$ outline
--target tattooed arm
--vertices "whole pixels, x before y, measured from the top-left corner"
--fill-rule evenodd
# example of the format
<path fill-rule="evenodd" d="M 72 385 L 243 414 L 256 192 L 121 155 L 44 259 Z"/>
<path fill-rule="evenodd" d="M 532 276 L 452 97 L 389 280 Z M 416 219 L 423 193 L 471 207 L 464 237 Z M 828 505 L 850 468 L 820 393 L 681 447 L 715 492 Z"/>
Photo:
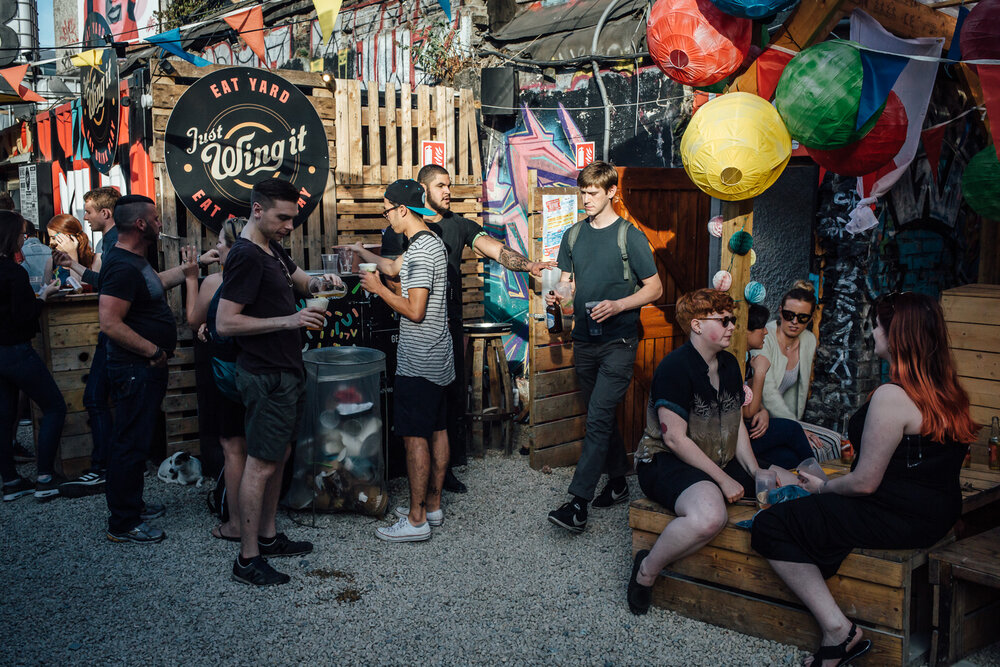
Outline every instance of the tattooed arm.
<path fill-rule="evenodd" d="M 487 257 L 491 258 L 512 271 L 529 272 L 533 275 L 540 276 L 543 269 L 556 267 L 555 262 L 531 262 L 522 254 L 486 234 L 482 234 L 475 239 L 474 249 Z"/>

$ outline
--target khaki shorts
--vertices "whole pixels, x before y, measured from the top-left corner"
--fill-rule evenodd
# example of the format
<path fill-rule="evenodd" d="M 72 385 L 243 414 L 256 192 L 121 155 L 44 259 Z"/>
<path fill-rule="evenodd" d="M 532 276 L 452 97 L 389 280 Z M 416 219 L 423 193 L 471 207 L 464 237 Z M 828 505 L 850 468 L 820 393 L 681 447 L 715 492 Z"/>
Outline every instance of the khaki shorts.
<path fill-rule="evenodd" d="M 248 455 L 265 461 L 278 462 L 283 461 L 286 449 L 297 437 L 299 423 L 302 417 L 305 399 L 305 384 L 303 379 L 293 373 L 256 374 L 248 372 L 237 365 L 235 372 L 235 384 L 241 395 L 246 409 L 245 426 Z"/>

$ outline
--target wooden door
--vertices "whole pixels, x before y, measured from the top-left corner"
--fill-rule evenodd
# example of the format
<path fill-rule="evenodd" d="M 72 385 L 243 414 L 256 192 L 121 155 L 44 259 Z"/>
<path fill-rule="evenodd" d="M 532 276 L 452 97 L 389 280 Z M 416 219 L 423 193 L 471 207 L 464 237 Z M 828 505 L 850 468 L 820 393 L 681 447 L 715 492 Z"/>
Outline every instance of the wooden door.
<path fill-rule="evenodd" d="M 619 168 L 620 184 L 619 192 L 614 201 L 616 211 L 643 231 L 652 247 L 663 289 L 661 299 L 641 309 L 639 341 L 632 382 L 619 409 L 619 424 L 627 451 L 632 454 L 643 430 L 645 409 L 653 372 L 663 357 L 686 340 L 686 336 L 675 320 L 675 303 L 682 294 L 706 285 L 708 269 L 709 237 L 706 226 L 710 216 L 710 199 L 690 181 L 683 169 L 643 168 L 624 168 Z"/>
<path fill-rule="evenodd" d="M 644 412 L 652 375 L 659 361 L 686 338 L 674 320 L 674 308 L 679 295 L 706 284 L 709 239 L 705 224 L 709 218 L 710 199 L 696 188 L 681 169 L 644 168 L 619 168 L 621 188 L 614 202 L 615 210 L 639 228 L 651 244 L 664 291 L 659 301 L 640 310 L 640 337 L 632 382 L 619 409 L 618 419 L 627 452 L 633 452 L 644 427 Z M 581 400 L 572 365 L 572 348 L 568 331 L 554 336 L 548 334 L 543 322 L 532 319 L 530 327 L 529 354 L 531 397 L 531 467 L 574 465 L 579 458 L 586 418 L 586 407 Z M 530 199 L 532 206 L 530 221 L 533 259 L 540 256 L 542 195 L 576 193 L 576 188 L 533 188 Z M 545 308 L 535 280 L 530 300 L 530 314 L 539 316 Z"/>

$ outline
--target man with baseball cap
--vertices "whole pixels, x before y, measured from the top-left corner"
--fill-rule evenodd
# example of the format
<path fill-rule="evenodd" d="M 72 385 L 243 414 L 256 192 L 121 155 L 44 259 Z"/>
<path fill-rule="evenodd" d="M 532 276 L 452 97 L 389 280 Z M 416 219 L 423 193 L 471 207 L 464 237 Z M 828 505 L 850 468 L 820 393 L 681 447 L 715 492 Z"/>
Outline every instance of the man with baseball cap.
<path fill-rule="evenodd" d="M 409 241 L 408 250 L 394 260 L 379 258 L 376 272 L 362 272 L 362 285 L 401 315 L 394 394 L 394 430 L 403 439 L 406 450 L 410 493 L 410 506 L 396 508 L 397 522 L 391 526 L 378 528 L 375 535 L 382 540 L 396 542 L 421 541 L 431 538 L 431 526 L 442 525 L 441 493 L 449 456 L 448 436 L 446 428 L 446 388 L 455 378 L 452 341 L 447 324 L 447 261 L 445 245 L 439 237 L 429 230 L 422 217 L 435 214 L 425 207 L 424 190 L 415 180 L 396 180 L 386 190 L 383 202 L 383 215 L 395 231 L 405 235 Z M 400 277 L 401 293 L 397 294 L 382 283 L 380 273 Z"/>

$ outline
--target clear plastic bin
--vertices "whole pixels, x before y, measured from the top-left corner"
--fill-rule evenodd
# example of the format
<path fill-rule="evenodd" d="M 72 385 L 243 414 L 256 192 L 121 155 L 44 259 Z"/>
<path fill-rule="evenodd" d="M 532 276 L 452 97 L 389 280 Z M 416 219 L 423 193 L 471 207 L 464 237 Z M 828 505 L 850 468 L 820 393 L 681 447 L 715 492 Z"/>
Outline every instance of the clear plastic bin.
<path fill-rule="evenodd" d="M 311 509 L 319 511 L 353 511 L 376 516 L 384 516 L 388 503 L 385 470 L 385 446 L 383 404 L 381 390 L 385 373 L 385 354 L 375 349 L 343 346 L 308 350 L 303 356 L 306 374 L 306 402 L 295 455 L 293 481 L 285 498 L 285 504 L 295 509 Z"/>

